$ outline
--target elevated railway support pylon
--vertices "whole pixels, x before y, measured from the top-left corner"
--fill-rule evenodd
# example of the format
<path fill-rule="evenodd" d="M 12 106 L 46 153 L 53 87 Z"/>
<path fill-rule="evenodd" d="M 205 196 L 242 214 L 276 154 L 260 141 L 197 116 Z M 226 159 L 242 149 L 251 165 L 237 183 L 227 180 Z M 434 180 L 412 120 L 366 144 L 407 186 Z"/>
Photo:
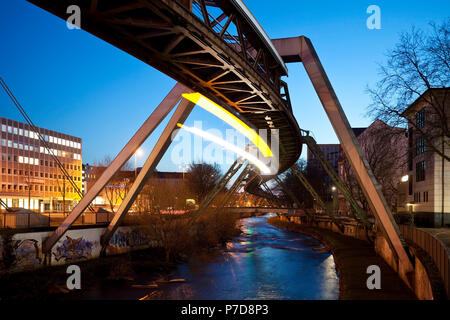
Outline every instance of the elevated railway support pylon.
<path fill-rule="evenodd" d="M 304 36 L 271 40 L 286 63 L 301 62 L 304 67 L 339 140 L 345 155 L 349 161 L 354 172 L 372 211 L 378 220 L 394 255 L 396 256 L 400 270 L 398 270 L 403 280 L 411 287 L 411 275 L 414 269 L 407 251 L 406 245 L 402 238 L 398 227 L 387 204 L 369 165 L 353 132 L 343 109 L 330 82 L 318 56 L 310 40 Z"/>
<path fill-rule="evenodd" d="M 180 101 L 183 93 L 192 91 L 181 84 L 177 84 L 169 93 L 152 113 L 100 176 L 62 223 L 43 243 L 43 252 L 49 254 L 56 243 L 66 232 L 119 170 L 134 154 L 139 147 L 143 144 L 148 137 Z M 187 100 L 183 100 L 170 121 L 153 152 L 150 155 L 146 163 L 146 168 L 140 175 L 140 179 L 136 180 L 129 195 L 128 200 L 121 207 L 121 214 L 115 216 L 112 223 L 108 229 L 108 236 L 117 228 L 118 224 L 129 207 L 137 194 L 151 169 L 155 167 L 167 147 L 167 142 L 168 134 L 174 124 L 176 124 L 175 120 L 184 121 L 192 108 L 193 104 Z"/>

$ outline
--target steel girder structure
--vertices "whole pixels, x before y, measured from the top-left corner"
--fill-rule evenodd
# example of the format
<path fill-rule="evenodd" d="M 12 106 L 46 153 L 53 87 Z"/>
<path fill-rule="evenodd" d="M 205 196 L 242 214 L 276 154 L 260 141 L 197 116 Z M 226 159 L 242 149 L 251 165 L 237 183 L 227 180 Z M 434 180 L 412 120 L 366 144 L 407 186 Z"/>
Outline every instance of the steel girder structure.
<path fill-rule="evenodd" d="M 154 171 L 159 162 L 167 150 L 172 140 L 178 131 L 177 124 L 183 124 L 186 119 L 189 115 L 195 105 L 186 99 L 182 99 L 151 152 L 134 182 L 106 230 L 101 239 L 102 251 L 102 255 L 104 255 L 110 240 L 119 226 L 121 222 L 129 210 L 150 176 Z"/>
<path fill-rule="evenodd" d="M 282 206 L 280 202 L 279 203 L 277 196 L 276 198 L 272 191 L 269 187 L 265 181 L 262 185 L 262 187 L 270 196 L 269 200 L 272 204 L 273 205 L 275 204 L 274 208 L 275 207 L 281 208 Z"/>
<path fill-rule="evenodd" d="M 309 182 L 308 180 L 303 174 L 296 164 L 291 167 L 291 170 L 303 185 L 313 198 L 319 205 L 328 215 L 335 224 L 339 229 L 342 233 L 344 231 L 343 226 L 337 221 L 335 216 L 333 212 L 328 209 L 325 203 L 317 192 L 314 188 Z"/>
<path fill-rule="evenodd" d="M 241 187 L 241 183 L 249 176 L 249 170 L 250 172 L 249 164 L 247 164 L 244 168 L 243 170 L 234 182 L 227 193 L 226 194 L 223 200 L 220 204 L 219 207 L 225 207 L 225 206 L 228 202 L 234 193 L 239 190 L 239 187 Z"/>
<path fill-rule="evenodd" d="M 369 204 L 380 224 L 393 253 L 397 258 L 399 267 L 400 275 L 407 284 L 411 286 L 411 274 L 413 271 L 413 266 L 409 257 L 405 243 L 401 237 L 400 232 L 369 165 L 351 128 L 347 118 L 330 82 L 315 50 L 310 40 L 304 36 L 272 40 L 275 46 L 285 62 L 301 62 L 307 73 L 330 121 L 339 140 L 345 154 L 350 163 L 353 170 Z"/>
<path fill-rule="evenodd" d="M 257 129 L 280 129 L 280 144 L 283 148 L 279 160 L 279 173 L 287 170 L 300 157 L 302 145 L 296 142 L 301 138 L 300 130 L 287 101 L 287 91 L 280 79 L 287 74 L 286 66 L 264 31 L 241 0 L 57 0 L 27 0 L 65 20 L 68 18 L 67 9 L 69 5 L 79 5 L 81 12 L 81 28 L 89 32 L 154 67 L 195 91 L 199 92 L 249 123 Z"/>
<path fill-rule="evenodd" d="M 181 94 L 192 91 L 181 84 L 177 84 L 162 101 L 114 159 L 80 201 L 61 224 L 43 243 L 43 252 L 48 253 L 56 243 L 65 233 L 76 220 L 85 210 L 111 179 L 130 158 L 154 130 L 176 105 L 182 98 Z M 108 237 L 113 232 L 122 218 L 122 215 L 126 213 L 125 209 L 131 205 L 136 195 L 136 193 L 140 188 L 143 181 L 150 169 L 153 168 L 162 156 L 163 151 L 167 149 L 167 141 L 162 141 L 162 137 L 158 141 L 157 152 L 150 155 L 152 160 L 151 163 L 146 162 L 148 170 L 140 175 L 140 179 L 137 179 L 133 185 L 135 192 L 126 198 L 130 200 L 125 204 L 123 204 L 121 214 L 113 219 L 113 224 L 108 227 Z M 191 103 L 187 101 L 182 101 L 180 106 L 175 113 L 165 131 L 164 140 L 166 140 L 169 126 L 172 125 L 176 117 L 183 121 L 192 107 Z"/>

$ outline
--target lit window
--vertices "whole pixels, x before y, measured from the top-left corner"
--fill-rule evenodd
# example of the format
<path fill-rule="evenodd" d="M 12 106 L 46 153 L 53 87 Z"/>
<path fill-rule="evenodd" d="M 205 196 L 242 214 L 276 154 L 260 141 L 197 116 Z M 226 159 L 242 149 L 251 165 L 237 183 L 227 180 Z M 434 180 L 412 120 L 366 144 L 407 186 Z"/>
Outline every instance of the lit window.
<path fill-rule="evenodd" d="M 8 133 L 12 133 L 12 127 L 10 126 L 8 126 Z"/>
<path fill-rule="evenodd" d="M 53 137 L 51 136 L 49 136 L 49 142 L 52 143 L 53 143 Z"/>
<path fill-rule="evenodd" d="M 24 130 L 24 136 L 27 137 L 29 136 L 29 131 L 28 130 Z"/>
<path fill-rule="evenodd" d="M 18 128 L 14 127 L 13 129 L 13 133 L 17 135 L 18 133 Z"/>
<path fill-rule="evenodd" d="M 23 163 L 24 160 L 22 156 L 19 156 L 19 160 L 18 158 L 19 163 Z"/>
<path fill-rule="evenodd" d="M 7 130 L 7 126 L 3 124 L 2 125 L 2 132 L 6 132 Z"/>
<path fill-rule="evenodd" d="M 23 129 L 19 129 L 19 135 L 23 136 Z"/>

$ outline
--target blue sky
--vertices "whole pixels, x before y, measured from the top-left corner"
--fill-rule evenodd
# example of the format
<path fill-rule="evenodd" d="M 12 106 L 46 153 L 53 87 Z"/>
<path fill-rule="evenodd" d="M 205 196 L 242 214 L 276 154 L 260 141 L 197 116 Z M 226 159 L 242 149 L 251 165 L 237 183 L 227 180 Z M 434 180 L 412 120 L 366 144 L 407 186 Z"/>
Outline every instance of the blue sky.
<path fill-rule="evenodd" d="M 36 125 L 83 138 L 83 163 L 101 160 L 106 155 L 115 156 L 175 83 L 173 79 L 84 31 L 67 29 L 64 21 L 22 0 L 0 1 L 0 73 L 34 121 Z M 374 83 L 378 79 L 377 63 L 384 63 L 384 53 L 396 43 L 400 32 L 409 30 L 413 25 L 425 29 L 429 21 L 442 22 L 450 11 L 450 2 L 433 0 L 423 1 L 350 1 L 247 0 L 244 1 L 271 38 L 277 38 L 304 35 L 311 39 L 352 126 L 359 127 L 369 125 L 372 121 L 364 116 L 370 100 L 365 91 L 366 86 Z M 319 143 L 338 143 L 337 139 L 301 64 L 288 64 L 289 72 L 288 83 L 295 116 L 301 128 L 311 130 Z M 217 128 L 223 131 L 228 127 L 197 107 L 185 123 L 191 126 L 195 120 L 203 120 L 203 128 Z M 367 7 L 373 3 L 381 8 L 381 30 L 370 30 L 366 27 Z M 24 121 L 3 92 L 0 92 L 0 116 Z M 138 159 L 138 165 L 142 164 L 162 130 L 161 125 L 143 146 L 144 155 Z M 157 168 L 162 171 L 179 169 L 170 160 L 170 149 Z"/>

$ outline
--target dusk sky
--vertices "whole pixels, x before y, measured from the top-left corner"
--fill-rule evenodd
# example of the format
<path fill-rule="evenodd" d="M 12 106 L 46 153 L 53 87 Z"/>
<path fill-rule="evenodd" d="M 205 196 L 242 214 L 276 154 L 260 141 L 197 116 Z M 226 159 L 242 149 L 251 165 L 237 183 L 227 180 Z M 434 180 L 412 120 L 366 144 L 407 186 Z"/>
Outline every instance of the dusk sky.
<path fill-rule="evenodd" d="M 83 163 L 91 163 L 102 159 L 107 155 L 114 157 L 174 85 L 175 81 L 155 69 L 88 33 L 81 30 L 68 30 L 64 21 L 23 0 L 0 1 L 0 76 L 4 79 L 37 126 L 63 132 L 83 139 Z M 413 25 L 425 29 L 430 21 L 441 23 L 450 11 L 450 2 L 433 0 L 423 1 L 288 1 L 244 0 L 246 4 L 271 38 L 278 38 L 305 35 L 311 39 L 352 126 L 357 127 L 368 126 L 373 120 L 364 116 L 370 100 L 364 89 L 378 80 L 377 63 L 385 62 L 384 53 L 397 42 L 400 32 L 410 30 Z M 288 64 L 289 72 L 288 83 L 295 116 L 301 128 L 311 130 L 318 143 L 337 143 L 338 141 L 302 66 L 298 64 Z M 222 131 L 229 127 L 197 107 L 187 120 L 187 126 L 198 120 L 203 121 L 203 128 L 217 128 Z M 0 94 L 0 116 L 21 121 L 25 121 L 2 90 Z M 370 4 L 377 4 L 381 10 L 381 30 L 369 30 L 366 26 L 367 15 L 366 10 Z M 138 159 L 138 165 L 142 164 L 162 130 L 165 121 L 152 135 L 143 147 L 145 155 Z M 169 159 L 170 149 L 157 168 L 162 171 L 179 170 Z"/>

